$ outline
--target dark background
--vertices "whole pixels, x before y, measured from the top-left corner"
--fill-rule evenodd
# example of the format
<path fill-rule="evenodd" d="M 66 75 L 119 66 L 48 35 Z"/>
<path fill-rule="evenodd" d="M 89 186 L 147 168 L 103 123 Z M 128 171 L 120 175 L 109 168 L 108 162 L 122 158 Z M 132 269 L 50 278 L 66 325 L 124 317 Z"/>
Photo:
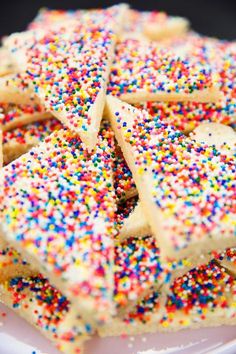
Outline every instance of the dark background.
<path fill-rule="evenodd" d="M 160 0 L 153 1 L 143 0 L 141 1 L 137 0 L 128 2 L 135 8 L 143 10 L 161 10 L 173 15 L 178 15 L 187 17 L 191 21 L 193 29 L 203 34 L 228 39 L 236 39 L 236 0 Z M 46 7 L 60 9 L 69 9 L 99 7 L 111 6 L 119 1 L 100 1 L 96 0 L 92 1 L 72 0 L 23 0 L 13 1 L 1 0 L 0 15 L 0 36 L 12 33 L 12 32 L 24 30 L 26 26 L 35 16 L 39 8 Z"/>

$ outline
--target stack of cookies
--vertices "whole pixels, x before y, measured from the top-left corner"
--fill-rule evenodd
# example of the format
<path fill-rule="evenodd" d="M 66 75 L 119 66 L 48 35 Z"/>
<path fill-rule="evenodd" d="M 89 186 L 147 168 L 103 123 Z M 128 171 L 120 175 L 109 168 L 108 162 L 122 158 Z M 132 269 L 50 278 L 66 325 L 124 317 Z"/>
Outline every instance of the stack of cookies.
<path fill-rule="evenodd" d="M 184 328 L 236 324 L 236 135 L 234 128 L 236 121 L 236 43 L 205 37 L 190 30 L 188 20 L 158 12 L 139 12 L 121 4 L 105 9 L 66 11 L 42 9 L 25 32 L 13 34 L 3 39 L 0 55 L 0 94 L 2 153 L 0 228 L 0 300 L 36 327 L 66 354 L 83 353 L 83 343 L 96 333 L 105 336 L 162 331 L 175 331 Z"/>

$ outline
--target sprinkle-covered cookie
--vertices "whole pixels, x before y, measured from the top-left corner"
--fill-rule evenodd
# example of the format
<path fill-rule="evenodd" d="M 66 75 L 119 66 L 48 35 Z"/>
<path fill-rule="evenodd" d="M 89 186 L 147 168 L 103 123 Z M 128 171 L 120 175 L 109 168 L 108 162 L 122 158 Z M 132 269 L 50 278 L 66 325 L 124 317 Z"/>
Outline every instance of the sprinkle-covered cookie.
<path fill-rule="evenodd" d="M 45 112 L 43 106 L 37 104 L 33 105 L 17 105 L 9 103 L 0 103 L 0 125 L 2 126 L 2 130 L 5 131 L 20 127 L 29 123 L 30 123 L 52 117 L 50 113 Z"/>
<path fill-rule="evenodd" d="M 183 276 L 176 279 L 171 287 L 167 300 L 164 304 L 160 302 L 160 295 L 157 291 L 148 296 L 137 305 L 135 309 L 121 319 L 115 319 L 112 325 L 100 329 L 98 333 L 102 336 L 132 334 L 136 334 L 148 332 L 165 331 L 174 331 L 186 328 L 196 328 L 205 326 L 214 326 L 236 324 L 236 282 L 234 278 L 214 262 L 210 262 L 209 264 L 198 267 L 190 271 Z"/>
<path fill-rule="evenodd" d="M 113 134 L 106 124 L 100 133 L 97 147 L 93 153 L 87 152 L 79 138 L 67 130 L 60 130 L 47 137 L 44 142 L 4 168 L 4 187 L 1 199 L 1 226 L 4 237 L 44 274 L 71 300 L 84 315 L 101 322 L 107 319 L 113 308 L 113 238 L 116 231 L 114 226 L 116 208 L 112 174 L 114 149 Z"/>
<path fill-rule="evenodd" d="M 235 234 L 236 220 L 236 209 L 235 158 L 222 154 L 214 147 L 195 142 L 171 126 L 164 123 L 157 118 L 150 117 L 147 112 L 138 110 L 112 97 L 107 97 L 107 113 L 111 119 L 113 128 L 117 139 L 122 148 L 127 162 L 131 170 L 138 189 L 140 198 L 146 210 L 146 215 L 161 250 L 161 257 L 178 259 L 212 251 L 234 246 L 236 242 Z"/>
<path fill-rule="evenodd" d="M 144 101 L 186 101 L 209 102 L 217 101 L 220 97 L 220 93 L 211 70 L 209 66 L 205 65 L 203 66 L 201 62 L 192 62 L 187 59 L 181 58 L 170 52 L 160 48 L 153 42 L 145 42 L 134 39 L 127 39 L 118 43 L 116 47 L 115 60 L 112 66 L 110 76 L 110 81 L 108 85 L 108 94 L 115 96 L 119 96 L 121 99 L 130 103 L 138 103 Z"/>
<path fill-rule="evenodd" d="M 9 163 L 23 154 L 41 142 L 49 135 L 55 131 L 62 129 L 62 124 L 56 119 L 49 119 L 41 122 L 37 122 L 33 123 L 8 131 L 3 132 L 3 161 L 5 165 Z"/>
<path fill-rule="evenodd" d="M 236 120 L 236 53 L 232 45 L 227 42 L 215 41 L 212 39 L 192 36 L 191 45 L 181 49 L 184 53 L 184 56 L 188 58 L 199 60 L 207 65 L 213 65 L 218 75 L 218 84 L 223 95 L 222 99 L 215 103 L 181 102 L 149 102 L 137 105 L 137 107 L 148 111 L 150 115 L 158 117 L 167 123 L 176 126 L 180 131 L 187 132 L 191 131 L 202 122 L 211 122 L 229 125 L 234 124 Z"/>
<path fill-rule="evenodd" d="M 75 354 L 82 354 L 83 350 L 83 342 L 88 339 L 88 338 L 91 333 L 91 327 L 85 324 L 81 321 L 77 323 L 77 329 L 75 334 L 73 327 L 64 327 L 64 321 L 70 309 L 70 304 L 66 298 L 41 275 L 39 274 L 32 276 L 19 277 L 14 277 L 0 284 L 1 294 L 1 300 L 9 307 L 25 319 L 31 324 L 40 330 L 42 334 L 51 339 L 58 348 L 60 350 L 66 354 L 68 353 Z"/>
<path fill-rule="evenodd" d="M 31 31 L 20 34 L 15 34 L 6 41 L 6 45 L 11 51 L 19 65 L 25 64 L 24 81 L 29 84 L 45 106 L 46 110 L 52 113 L 68 127 L 79 134 L 83 142 L 91 149 L 95 146 L 105 101 L 106 85 L 109 73 L 109 67 L 113 57 L 114 48 L 116 37 L 114 33 L 115 22 L 107 20 L 111 18 L 110 14 L 107 18 L 105 11 L 104 16 L 97 16 L 100 21 L 94 16 L 89 16 L 89 13 L 84 15 L 83 19 L 79 24 L 75 20 L 75 24 L 68 27 L 63 25 L 54 30 L 42 31 Z M 102 23 L 102 19 L 106 19 L 106 25 Z"/>

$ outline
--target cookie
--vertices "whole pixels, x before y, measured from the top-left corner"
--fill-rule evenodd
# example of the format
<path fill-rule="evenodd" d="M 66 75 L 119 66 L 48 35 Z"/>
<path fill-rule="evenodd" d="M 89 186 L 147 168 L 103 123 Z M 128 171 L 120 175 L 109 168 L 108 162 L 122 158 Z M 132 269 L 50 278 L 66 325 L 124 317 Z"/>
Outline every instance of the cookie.
<path fill-rule="evenodd" d="M 3 47 L 0 47 L 0 76 L 4 76 L 13 73 L 15 69 L 14 64 L 11 59 L 11 56 L 10 56 L 8 51 Z"/>
<path fill-rule="evenodd" d="M 189 136 L 192 140 L 203 145 L 209 146 L 213 146 L 223 154 L 232 157 L 236 156 L 236 133 L 231 127 L 220 124 L 214 123 L 201 123 Z M 152 233 L 149 225 L 143 212 L 141 203 L 139 201 L 133 210 L 123 221 L 123 225 L 119 233 L 121 239 L 123 239 L 134 235 L 138 235 L 140 237 L 145 236 Z"/>
<path fill-rule="evenodd" d="M 74 25 L 61 27 L 47 32 L 41 31 L 31 31 L 20 34 L 14 34 L 6 40 L 5 44 L 15 58 L 19 65 L 23 67 L 25 71 L 24 76 L 25 82 L 29 84 L 44 105 L 46 110 L 50 112 L 71 130 L 79 134 L 82 140 L 90 150 L 95 147 L 105 102 L 106 87 L 112 61 L 114 56 L 114 48 L 116 41 L 115 29 L 117 29 L 116 17 L 112 17 L 110 12 L 104 10 L 101 14 L 86 12 L 79 23 L 76 20 Z"/>
<path fill-rule="evenodd" d="M 62 129 L 62 124 L 56 119 L 48 119 L 50 120 L 45 120 L 41 122 L 37 122 L 33 123 L 8 131 L 3 132 L 3 161 L 5 165 L 6 165 L 19 157 L 23 154 L 27 152 L 33 147 L 37 145 L 45 139 L 49 135 L 54 131 Z"/>
<path fill-rule="evenodd" d="M 146 36 L 152 40 L 162 40 L 166 38 L 182 36 L 187 31 L 189 26 L 189 22 L 185 18 L 168 16 L 166 13 L 160 12 L 152 12 L 150 13 L 144 14 L 145 19 L 143 27 L 143 31 Z"/>
<path fill-rule="evenodd" d="M 209 252 L 215 250 L 221 250 L 235 245 L 235 207 L 236 207 L 234 178 L 235 174 L 235 158 L 227 157 L 214 147 L 195 142 L 171 126 L 149 116 L 147 112 L 138 110 L 110 96 L 107 100 L 107 106 L 106 115 L 110 117 L 116 136 L 133 175 L 147 220 L 151 227 L 153 233 L 157 238 L 162 258 L 178 259 Z"/>
<path fill-rule="evenodd" d="M 0 102 L 19 105 L 36 105 L 40 104 L 40 102 L 35 95 L 32 90 L 26 82 L 25 78 L 27 77 L 24 74 L 20 73 L 17 73 L 9 75 L 2 77 L 0 77 Z"/>
<path fill-rule="evenodd" d="M 44 142 L 7 166 L 3 169 L 4 179 L 4 184 L 2 200 L 1 227 L 4 238 L 20 252 L 31 263 L 51 281 L 75 305 L 83 316 L 100 323 L 107 320 L 113 309 L 113 237 L 116 232 L 114 227 L 116 206 L 112 172 L 114 147 L 113 134 L 106 123 L 99 136 L 99 142 L 94 152 L 90 153 L 86 150 L 78 137 L 67 130 L 60 130 L 47 137 Z"/>
<path fill-rule="evenodd" d="M 189 24 L 187 20 L 183 18 L 170 16 L 163 12 L 154 11 L 150 12 L 143 12 L 131 9 L 130 9 L 128 13 L 128 19 L 125 24 L 124 29 L 124 34 L 128 36 L 132 36 L 133 39 L 135 35 L 140 35 L 149 39 L 154 40 L 162 40 L 166 38 L 170 38 L 182 35 L 187 31 Z"/>
<path fill-rule="evenodd" d="M 150 295 L 136 307 L 136 311 L 132 311 L 122 319 L 114 319 L 113 324 L 109 326 L 99 329 L 100 336 L 135 334 L 160 331 L 175 331 L 188 328 L 195 328 L 225 325 L 236 325 L 236 309 L 235 305 L 236 295 L 236 281 L 224 268 L 219 266 L 213 261 L 208 264 L 194 269 L 190 271 L 183 276 L 176 279 L 171 287 L 169 295 L 163 307 L 160 303 L 158 291 Z"/>
<path fill-rule="evenodd" d="M 148 111 L 150 115 L 157 116 L 168 124 L 174 125 L 183 132 L 188 133 L 203 122 L 211 122 L 229 125 L 234 124 L 236 119 L 236 79 L 235 81 L 236 59 L 235 51 L 232 46 L 229 42 L 216 40 L 206 37 L 202 37 L 195 35 L 190 35 L 169 47 L 179 53 L 182 51 L 185 57 L 193 59 L 194 57 L 203 62 L 205 61 L 206 65 L 214 65 L 214 69 L 218 72 L 218 84 L 223 95 L 222 99 L 215 103 L 181 102 L 149 102 L 136 105 L 137 108 L 144 109 Z"/>
<path fill-rule="evenodd" d="M 105 24 L 111 20 L 116 24 L 118 34 L 122 30 L 124 21 L 126 20 L 129 7 L 127 4 L 123 3 L 103 9 L 90 9 L 82 10 L 84 9 L 76 10 L 59 10 L 44 8 L 40 9 L 34 20 L 28 25 L 28 30 L 43 30 L 56 29 L 62 25 L 68 25 L 69 23 L 74 24 L 75 21 L 80 22 L 86 20 L 86 16 L 93 16 L 93 21 L 100 22 Z"/>
<path fill-rule="evenodd" d="M 17 105 L 9 103 L 0 103 L 0 122 L 3 131 L 7 131 L 16 128 L 18 128 L 24 125 L 37 121 L 37 122 L 51 117 L 51 114 L 44 110 L 43 106 L 39 105 Z"/>
<path fill-rule="evenodd" d="M 128 39 L 117 43 L 115 54 L 115 60 L 111 69 L 110 80 L 108 86 L 108 94 L 119 97 L 120 99 L 130 103 L 136 103 L 148 101 L 186 101 L 209 102 L 216 102 L 222 97 L 216 83 L 216 79 L 218 75 L 213 74 L 210 67 L 195 61 L 193 63 L 189 60 L 181 58 L 170 52 L 161 49 L 153 42 L 149 43 L 133 39 Z"/>
<path fill-rule="evenodd" d="M 21 276 L 13 277 L 7 281 L 1 282 L 0 286 L 1 292 L 1 301 L 11 309 L 18 314 L 35 327 L 45 336 L 51 340 L 63 353 L 78 354 L 83 353 L 83 343 L 88 340 L 91 333 L 91 326 L 84 324 L 81 320 L 77 325 L 77 330 L 75 335 L 73 328 L 68 327 L 64 329 L 64 321 L 68 312 L 70 311 L 70 304 L 68 300 L 41 275 L 39 274 L 32 276 Z"/>

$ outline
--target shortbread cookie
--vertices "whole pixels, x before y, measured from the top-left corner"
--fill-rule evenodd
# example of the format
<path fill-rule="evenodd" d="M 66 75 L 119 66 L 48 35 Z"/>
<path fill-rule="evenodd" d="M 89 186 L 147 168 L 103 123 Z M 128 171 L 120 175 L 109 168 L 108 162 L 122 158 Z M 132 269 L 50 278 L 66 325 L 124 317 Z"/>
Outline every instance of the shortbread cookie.
<path fill-rule="evenodd" d="M 91 320 L 105 321 L 109 316 L 113 307 L 113 237 L 116 231 L 114 227 L 116 206 L 112 174 L 114 147 L 113 134 L 106 124 L 100 133 L 98 144 L 93 154 L 88 153 L 77 136 L 66 130 L 60 130 L 47 137 L 44 142 L 3 169 L 4 177 L 4 184 L 0 216 L 2 233 L 6 240 L 22 253 L 25 258 L 44 274 L 70 299 L 83 315 Z"/>
<path fill-rule="evenodd" d="M 79 21 L 80 18 L 86 10 L 78 10 L 72 11 L 60 10 L 44 8 L 41 8 L 38 12 L 36 16 L 33 21 L 29 24 L 27 28 L 30 30 L 36 30 L 53 29 L 58 28 L 56 27 L 61 26 L 62 22 L 68 21 L 76 19 Z"/>
<path fill-rule="evenodd" d="M 40 103 L 38 98 L 35 95 L 32 89 L 26 82 L 26 76 L 21 73 L 15 73 L 17 74 L 13 74 L 2 77 L 0 77 L 0 102 L 13 104 L 20 105 L 37 105 Z"/>
<path fill-rule="evenodd" d="M 184 18 L 178 17 L 170 17 L 165 14 L 166 13 L 161 13 L 157 12 L 156 14 L 150 14 L 150 17 L 148 16 L 144 24 L 143 29 L 145 35 L 152 40 L 159 40 L 172 37 L 179 37 L 177 36 L 182 35 L 187 31 L 189 26 L 189 22 Z"/>
<path fill-rule="evenodd" d="M 236 243 L 235 234 L 236 212 L 235 187 L 234 180 L 236 171 L 235 166 L 235 158 L 226 156 L 213 147 L 193 141 L 171 126 L 164 124 L 161 120 L 150 117 L 147 112 L 138 110 L 110 96 L 107 100 L 107 109 L 106 114 L 110 117 L 115 134 L 134 177 L 145 214 L 153 233 L 157 238 L 162 258 L 178 259 L 209 252 L 213 250 L 222 250 L 228 247 L 233 247 Z"/>
<path fill-rule="evenodd" d="M 224 155 L 231 157 L 236 156 L 236 133 L 231 127 L 220 124 L 214 123 L 201 123 L 189 136 L 190 138 L 204 146 L 204 145 L 213 146 L 217 149 Z M 119 232 L 120 239 L 124 239 L 136 235 L 140 237 L 144 237 L 151 233 L 150 227 L 147 221 L 140 202 L 137 202 L 137 204 L 131 213 L 124 218 L 122 227 Z"/>
<path fill-rule="evenodd" d="M 121 99 L 130 103 L 137 103 L 147 101 L 186 101 L 209 102 L 216 102 L 221 96 L 220 92 L 216 84 L 216 78 L 209 66 L 203 65 L 199 62 L 191 63 L 191 61 L 186 59 L 182 59 L 174 54 L 165 50 L 158 48 L 158 45 L 152 42 L 148 43 L 133 39 L 128 39 L 118 43 L 116 47 L 115 60 L 111 68 L 110 81 L 108 85 L 108 94 L 121 97 Z"/>
<path fill-rule="evenodd" d="M 191 50 L 189 49 L 184 54 L 186 57 L 190 56 L 193 60 L 194 56 L 209 64 L 214 63 L 215 69 L 218 73 L 218 82 L 220 89 L 224 96 L 217 103 L 177 102 L 151 102 L 139 104 L 137 108 L 141 108 L 146 110 L 153 116 L 157 116 L 164 121 L 169 124 L 175 125 L 180 130 L 187 133 L 191 131 L 202 122 L 212 122 L 230 125 L 235 123 L 236 119 L 236 77 L 235 73 L 236 69 L 236 51 L 234 51 L 228 42 L 215 41 L 212 39 L 198 37 L 194 36 L 193 41 L 191 41 Z M 211 49 L 213 40 L 214 45 Z"/>
<path fill-rule="evenodd" d="M 9 54 L 9 53 L 4 47 L 0 47 L 0 76 L 4 76 L 13 73 L 15 70 L 14 63 L 12 62 L 11 57 Z"/>
<path fill-rule="evenodd" d="M 86 341 L 91 333 L 91 327 L 85 324 L 81 321 L 77 323 L 76 334 L 74 333 L 73 328 L 67 327 L 65 331 L 64 324 L 65 318 L 70 309 L 70 304 L 65 297 L 57 289 L 50 285 L 48 281 L 41 275 L 37 273 L 37 275 L 25 277 L 13 277 L 7 281 L 2 282 L 0 285 L 0 300 L 10 308 L 39 330 L 45 336 L 51 340 L 57 347 L 61 351 L 66 354 L 82 354 L 83 350 L 83 342 Z"/>
<path fill-rule="evenodd" d="M 137 306 L 136 311 L 133 311 L 122 319 L 114 319 L 112 325 L 99 329 L 99 335 L 104 336 L 130 334 L 136 334 L 148 332 L 165 331 L 174 331 L 187 328 L 196 328 L 209 326 L 232 325 L 236 325 L 236 281 L 224 268 L 219 266 L 213 262 L 208 263 L 210 264 L 193 269 L 180 278 L 176 279 L 171 287 L 165 306 L 161 308 L 159 300 L 159 294 L 154 292 L 152 296 L 149 296 Z"/>
<path fill-rule="evenodd" d="M 106 24 L 106 23 L 111 21 L 115 22 L 118 32 L 122 31 L 123 24 L 126 20 L 129 7 L 126 3 L 122 3 L 117 5 L 116 5 L 103 9 L 69 10 L 70 11 L 63 10 L 59 10 L 44 8 L 40 9 L 36 17 L 28 26 L 28 30 L 35 30 L 56 29 L 62 25 L 70 23 L 74 24 L 75 21 L 79 22 L 86 21 L 86 17 L 92 15 L 94 21 Z"/>
<path fill-rule="evenodd" d="M 7 131 L 16 128 L 18 128 L 24 125 L 37 121 L 37 122 L 51 117 L 51 114 L 44 110 L 43 106 L 39 105 L 17 105 L 9 103 L 0 103 L 0 123 L 3 131 Z"/>
<path fill-rule="evenodd" d="M 105 101 L 106 87 L 110 69 L 110 65 L 113 59 L 114 49 L 116 38 L 114 31 L 116 27 L 116 22 L 112 20 L 110 14 L 104 10 L 104 15 L 94 16 L 86 13 L 78 24 L 73 25 L 69 27 L 65 26 L 46 32 L 31 31 L 20 34 L 14 34 L 5 41 L 5 45 L 9 48 L 17 61 L 19 65 L 25 64 L 25 81 L 34 89 L 35 93 L 48 110 L 60 120 L 69 128 L 79 134 L 82 140 L 90 150 L 95 146 L 103 111 Z"/>
<path fill-rule="evenodd" d="M 49 119 L 44 121 L 32 123 L 25 126 L 8 131 L 3 132 L 3 161 L 5 165 L 11 162 L 30 150 L 30 149 L 38 144 L 42 141 L 49 135 L 53 132 L 62 128 L 62 124 L 56 119 Z"/>
<path fill-rule="evenodd" d="M 236 100 L 234 104 L 231 100 L 226 100 L 226 104 L 221 100 L 217 103 L 210 103 L 180 102 L 149 102 L 135 105 L 136 108 L 141 109 L 147 110 L 150 115 L 155 117 L 155 116 L 167 123 L 173 125 L 178 129 L 187 134 L 197 127 L 200 124 L 206 122 L 213 123 L 217 123 L 227 125 L 232 125 L 236 120 Z"/>
<path fill-rule="evenodd" d="M 128 20 L 125 25 L 124 29 L 126 36 L 132 36 L 132 39 L 134 34 L 140 34 L 152 40 L 162 40 L 166 38 L 174 37 L 182 35 L 188 30 L 189 22 L 185 19 L 180 17 L 176 17 L 170 16 L 163 12 L 154 11 L 150 12 L 143 12 L 131 9 L 128 13 Z"/>

